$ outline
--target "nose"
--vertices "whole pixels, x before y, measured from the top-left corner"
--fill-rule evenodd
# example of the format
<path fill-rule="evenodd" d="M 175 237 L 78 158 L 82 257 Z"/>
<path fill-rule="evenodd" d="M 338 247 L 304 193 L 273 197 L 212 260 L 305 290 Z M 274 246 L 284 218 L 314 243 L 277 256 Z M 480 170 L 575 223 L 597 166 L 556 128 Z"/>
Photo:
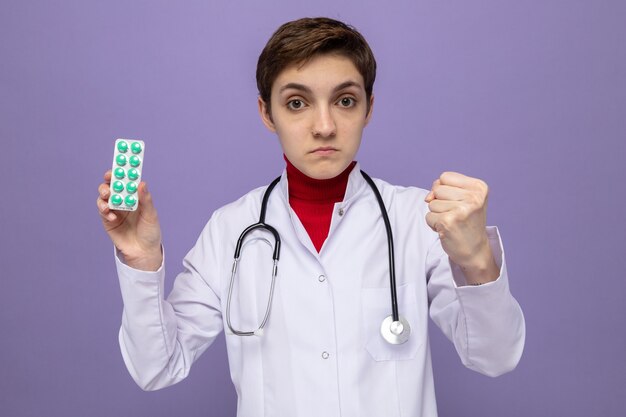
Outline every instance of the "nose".
<path fill-rule="evenodd" d="M 331 109 L 327 106 L 320 106 L 316 111 L 314 116 L 315 118 L 313 122 L 312 130 L 313 136 L 317 137 L 326 138 L 334 136 L 336 133 L 336 125 Z"/>

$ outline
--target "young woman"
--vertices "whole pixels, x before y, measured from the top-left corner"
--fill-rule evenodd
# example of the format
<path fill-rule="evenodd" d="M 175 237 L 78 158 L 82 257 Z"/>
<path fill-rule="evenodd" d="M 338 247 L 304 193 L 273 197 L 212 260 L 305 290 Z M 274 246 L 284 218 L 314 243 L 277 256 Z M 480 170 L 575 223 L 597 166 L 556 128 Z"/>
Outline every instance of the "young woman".
<path fill-rule="evenodd" d="M 521 355 L 526 331 L 520 307 L 510 293 L 501 242 L 496 228 L 486 227 L 487 187 L 484 181 L 445 171 L 429 190 L 391 185 L 379 179 L 371 181 L 354 159 L 374 107 L 375 59 L 364 38 L 353 28 L 330 18 L 291 21 L 278 28 L 260 55 L 257 70 L 259 112 L 264 125 L 278 136 L 287 166 L 275 185 L 254 190 L 214 213 L 183 262 L 185 269 L 177 276 L 172 293 L 164 300 L 163 285 L 165 274 L 159 220 L 145 182 L 139 186 L 140 206 L 132 213 L 110 211 L 107 206 L 111 173 L 107 171 L 97 202 L 104 226 L 116 248 L 116 262 L 124 303 L 124 314 L 119 338 L 123 357 L 131 375 L 142 388 L 153 391 L 184 379 L 193 364 L 224 328 L 232 377 L 239 397 L 238 416 L 437 416 L 428 339 L 429 315 L 454 344 L 465 366 L 492 377 L 514 369 Z M 254 227 L 243 237 L 241 232 L 260 221 L 272 227 Z"/>

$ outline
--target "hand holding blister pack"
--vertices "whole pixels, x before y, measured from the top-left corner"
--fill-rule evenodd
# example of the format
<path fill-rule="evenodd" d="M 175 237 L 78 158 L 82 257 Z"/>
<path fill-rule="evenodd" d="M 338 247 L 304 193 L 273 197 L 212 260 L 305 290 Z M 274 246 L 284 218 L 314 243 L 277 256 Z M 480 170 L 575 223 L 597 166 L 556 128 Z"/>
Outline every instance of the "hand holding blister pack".
<path fill-rule="evenodd" d="M 103 180 L 98 189 L 97 207 L 103 223 L 104 228 L 126 265 L 139 270 L 150 271 L 156 271 L 162 263 L 161 234 L 159 219 L 146 183 L 142 179 L 144 162 L 145 146 L 144 141 L 133 139 L 117 139 L 115 142 L 112 169 L 104 173 Z"/>
<path fill-rule="evenodd" d="M 115 143 L 112 168 L 111 185 L 111 193 L 108 204 L 109 208 L 113 210 L 131 211 L 135 211 L 139 204 L 137 191 L 140 183 L 143 169 L 143 164 L 145 149 L 144 141 L 132 139 L 117 139 Z"/>

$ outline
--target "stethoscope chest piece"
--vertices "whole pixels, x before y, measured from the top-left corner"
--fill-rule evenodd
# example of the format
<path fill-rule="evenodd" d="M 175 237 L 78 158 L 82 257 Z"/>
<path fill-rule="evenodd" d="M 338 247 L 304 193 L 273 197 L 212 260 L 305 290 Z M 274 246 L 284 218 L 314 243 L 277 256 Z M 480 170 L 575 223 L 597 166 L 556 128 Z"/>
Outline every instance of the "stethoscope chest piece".
<path fill-rule="evenodd" d="M 409 339 L 411 330 L 410 326 L 407 320 L 403 317 L 399 317 L 399 321 L 394 321 L 391 315 L 384 319 L 381 325 L 381 335 L 388 343 L 396 345 L 405 343 Z"/>

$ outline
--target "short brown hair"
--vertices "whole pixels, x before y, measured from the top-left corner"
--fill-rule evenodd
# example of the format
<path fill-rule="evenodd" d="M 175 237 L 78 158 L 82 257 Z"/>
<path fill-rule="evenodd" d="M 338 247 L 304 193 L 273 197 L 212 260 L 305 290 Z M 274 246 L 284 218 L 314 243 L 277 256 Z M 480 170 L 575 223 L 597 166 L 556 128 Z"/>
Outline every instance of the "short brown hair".
<path fill-rule="evenodd" d="M 286 23 L 279 27 L 269 40 L 260 55 L 257 63 L 256 78 L 260 97 L 266 103 L 269 113 L 270 107 L 271 88 L 279 73 L 288 66 L 294 64 L 304 64 L 317 55 L 328 53 L 337 53 L 349 58 L 363 77 L 367 100 L 368 113 L 370 100 L 376 75 L 376 62 L 373 54 L 365 39 L 355 28 L 337 20 L 323 17 L 316 18 L 304 18 Z"/>

